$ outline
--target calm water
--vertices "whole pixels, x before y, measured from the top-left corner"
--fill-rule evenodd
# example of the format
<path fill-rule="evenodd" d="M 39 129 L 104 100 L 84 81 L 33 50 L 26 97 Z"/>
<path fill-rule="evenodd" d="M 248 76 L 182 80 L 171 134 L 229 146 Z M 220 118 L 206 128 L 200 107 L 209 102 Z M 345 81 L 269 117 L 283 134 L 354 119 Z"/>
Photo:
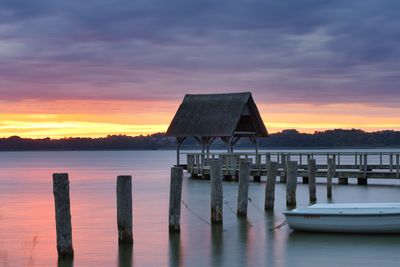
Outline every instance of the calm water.
<path fill-rule="evenodd" d="M 274 214 L 265 214 L 263 210 L 265 183 L 251 183 L 248 221 L 240 220 L 225 205 L 223 229 L 213 229 L 182 206 L 181 235 L 169 237 L 168 228 L 169 170 L 175 159 L 175 151 L 139 151 L 113 152 L 14 152 L 0 153 L 0 266 L 123 266 L 359 266 L 395 266 L 400 260 L 399 248 L 400 236 L 325 234 L 294 233 L 287 228 L 269 232 L 270 227 L 283 221 L 282 213 L 285 209 L 285 186 L 277 183 L 276 194 L 276 208 Z M 53 172 L 68 172 L 70 176 L 71 209 L 75 255 L 73 263 L 57 262 L 55 234 L 54 205 L 51 176 Z M 134 249 L 118 248 L 117 239 L 115 186 L 116 176 L 124 174 L 133 175 L 134 235 Z M 343 186 L 333 185 L 333 202 L 400 202 L 400 186 L 390 182 L 378 181 L 376 185 L 362 186 L 353 185 Z M 209 221 L 210 193 L 210 182 L 187 179 L 183 182 L 183 199 L 200 216 Z M 224 183 L 224 199 L 232 209 L 236 210 L 237 183 Z M 298 206 L 308 206 L 308 185 L 298 184 Z M 318 203 L 327 203 L 325 187 L 320 183 L 317 187 Z"/>

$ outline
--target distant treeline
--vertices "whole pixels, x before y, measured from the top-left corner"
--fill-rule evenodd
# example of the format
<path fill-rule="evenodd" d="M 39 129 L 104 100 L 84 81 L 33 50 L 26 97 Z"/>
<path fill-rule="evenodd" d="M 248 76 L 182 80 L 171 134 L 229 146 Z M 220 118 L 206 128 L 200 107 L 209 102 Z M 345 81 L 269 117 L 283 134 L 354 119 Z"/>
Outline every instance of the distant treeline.
<path fill-rule="evenodd" d="M 17 136 L 13 136 L 8 138 L 0 138 L 0 151 L 49 150 L 144 150 L 167 149 L 175 148 L 175 142 L 174 138 L 166 138 L 163 133 L 158 133 L 150 135 L 133 137 L 124 135 L 114 135 L 101 138 L 71 138 L 53 139 L 47 138 L 39 139 L 21 138 Z M 346 130 L 336 129 L 310 134 L 300 133 L 296 130 L 285 130 L 279 133 L 271 134 L 269 138 L 259 138 L 259 146 L 262 148 L 327 148 L 363 147 L 367 148 L 378 147 L 400 147 L 400 131 L 391 131 L 365 132 L 361 130 Z M 193 138 L 189 138 L 184 143 L 183 148 L 198 148 L 199 146 Z M 248 148 L 254 146 L 245 138 L 237 142 L 236 148 Z M 211 148 L 220 149 L 226 148 L 226 146 L 221 140 L 216 140 Z"/>

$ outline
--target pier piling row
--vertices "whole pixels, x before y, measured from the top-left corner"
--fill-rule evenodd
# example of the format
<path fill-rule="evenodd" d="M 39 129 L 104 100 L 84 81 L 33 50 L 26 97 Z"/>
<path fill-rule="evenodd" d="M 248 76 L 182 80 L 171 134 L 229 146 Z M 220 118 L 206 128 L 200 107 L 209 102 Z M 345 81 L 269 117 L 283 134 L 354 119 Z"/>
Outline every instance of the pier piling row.
<path fill-rule="evenodd" d="M 303 183 L 309 183 L 310 175 L 320 178 L 326 178 L 329 184 L 331 178 L 338 178 L 338 183 L 343 185 L 348 184 L 349 179 L 357 179 L 357 184 L 366 186 L 368 179 L 400 179 L 400 152 L 314 152 L 310 153 L 304 152 L 274 152 L 262 153 L 232 152 L 230 153 L 187 153 L 187 164 L 180 165 L 190 173 L 192 177 L 198 177 L 204 179 L 209 179 L 210 173 L 210 160 L 220 159 L 222 164 L 222 173 L 223 177 L 239 177 L 239 162 L 244 159 L 250 162 L 250 176 L 253 176 L 254 181 L 260 181 L 262 176 L 267 177 L 268 173 L 268 166 L 271 161 L 277 162 L 277 174 L 279 181 L 284 183 L 287 181 L 288 165 L 289 161 L 297 162 L 298 168 L 297 172 L 298 176 L 303 178 Z M 315 173 L 310 174 L 309 167 L 309 160 L 315 159 L 315 166 L 311 169 L 315 169 Z M 329 167 L 329 162 L 331 162 L 331 170 Z"/>

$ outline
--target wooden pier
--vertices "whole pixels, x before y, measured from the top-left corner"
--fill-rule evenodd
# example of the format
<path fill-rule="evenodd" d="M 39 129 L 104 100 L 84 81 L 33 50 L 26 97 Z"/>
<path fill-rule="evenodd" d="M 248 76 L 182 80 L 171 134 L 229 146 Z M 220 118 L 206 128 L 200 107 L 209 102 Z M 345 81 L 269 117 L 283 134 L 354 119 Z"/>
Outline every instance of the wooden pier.
<path fill-rule="evenodd" d="M 302 177 L 304 183 L 308 183 L 308 163 L 310 159 L 316 159 L 315 170 L 315 176 L 319 178 L 327 178 L 329 177 L 338 178 L 339 184 L 347 184 L 349 178 L 356 178 L 359 184 L 367 184 L 368 179 L 400 179 L 400 152 L 296 152 L 274 152 L 256 153 L 238 152 L 236 153 L 186 153 L 187 164 L 182 166 L 194 177 L 201 177 L 205 179 L 209 178 L 210 172 L 210 165 L 209 163 L 211 159 L 221 159 L 222 163 L 222 170 L 225 180 L 237 180 L 239 172 L 239 164 L 240 160 L 246 160 L 251 163 L 250 170 L 250 175 L 254 177 L 254 181 L 260 181 L 262 176 L 266 177 L 268 174 L 268 166 L 270 162 L 276 162 L 278 167 L 277 176 L 281 177 L 281 181 L 286 181 L 287 169 L 287 163 L 291 161 L 297 162 L 297 176 Z M 332 168 L 328 168 L 328 162 L 331 162 Z"/>

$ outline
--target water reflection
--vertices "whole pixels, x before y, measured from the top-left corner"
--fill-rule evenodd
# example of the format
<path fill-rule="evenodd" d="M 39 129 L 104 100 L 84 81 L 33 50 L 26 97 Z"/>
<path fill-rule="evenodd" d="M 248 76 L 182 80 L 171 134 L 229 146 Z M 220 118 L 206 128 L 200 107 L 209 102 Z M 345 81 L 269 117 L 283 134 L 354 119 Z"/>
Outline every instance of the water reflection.
<path fill-rule="evenodd" d="M 211 261 L 211 266 L 223 266 L 223 259 L 224 261 L 223 252 L 223 226 L 221 225 L 212 225 L 211 230 L 211 257 L 212 263 Z"/>
<path fill-rule="evenodd" d="M 69 257 L 65 258 L 58 258 L 57 265 L 57 267 L 72 267 L 74 266 L 74 262 L 73 258 Z"/>
<path fill-rule="evenodd" d="M 182 253 L 180 233 L 170 233 L 169 238 L 169 266 L 174 267 L 178 267 L 183 266 L 182 257 Z"/>
<path fill-rule="evenodd" d="M 247 259 L 249 258 L 251 251 L 251 245 L 254 245 L 250 242 L 248 242 L 249 240 L 249 228 L 253 226 L 248 222 L 247 218 L 238 218 L 238 228 L 239 244 L 240 244 L 238 252 L 240 253 L 240 259 L 238 259 L 242 266 L 247 266 Z"/>
<path fill-rule="evenodd" d="M 133 265 L 133 244 L 119 244 L 118 248 L 118 267 L 132 267 Z"/>

